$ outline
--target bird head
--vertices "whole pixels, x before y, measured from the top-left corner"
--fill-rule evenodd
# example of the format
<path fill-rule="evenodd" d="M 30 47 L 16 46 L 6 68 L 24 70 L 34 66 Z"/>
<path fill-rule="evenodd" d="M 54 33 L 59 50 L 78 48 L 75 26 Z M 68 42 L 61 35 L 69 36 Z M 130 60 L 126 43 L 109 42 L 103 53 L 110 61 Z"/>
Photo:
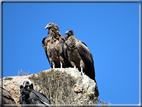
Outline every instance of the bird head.
<path fill-rule="evenodd" d="M 44 30 L 49 29 L 55 26 L 55 25 L 57 25 L 52 22 L 51 22 L 47 24 L 45 28 L 46 29 Z"/>
<path fill-rule="evenodd" d="M 33 84 L 30 80 L 27 80 L 23 81 L 20 87 L 21 88 L 26 88 L 33 89 Z"/>
<path fill-rule="evenodd" d="M 65 35 L 69 36 L 74 35 L 73 31 L 71 30 L 67 30 L 65 33 Z"/>

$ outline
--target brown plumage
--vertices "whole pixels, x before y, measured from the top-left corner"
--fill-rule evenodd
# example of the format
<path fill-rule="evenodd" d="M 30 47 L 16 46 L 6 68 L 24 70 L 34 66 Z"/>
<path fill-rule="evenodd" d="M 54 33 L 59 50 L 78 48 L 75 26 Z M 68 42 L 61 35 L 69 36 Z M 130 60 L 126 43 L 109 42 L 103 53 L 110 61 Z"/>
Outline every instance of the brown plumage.
<path fill-rule="evenodd" d="M 44 38 L 42 41 L 42 46 L 44 49 L 47 57 L 52 68 L 58 68 L 67 66 L 64 64 L 66 64 L 64 60 L 63 48 L 65 40 L 64 36 L 61 35 L 59 31 L 59 26 L 58 28 L 57 24 L 55 24 L 51 22 L 50 23 L 49 22 L 45 28 L 46 29 L 48 29 L 48 34 L 49 36 Z"/>
<path fill-rule="evenodd" d="M 70 62 L 73 67 L 75 67 L 79 68 L 79 71 L 80 69 L 82 73 L 83 72 L 92 79 L 95 80 L 95 74 L 94 63 L 92 55 L 89 49 L 85 43 L 75 38 L 75 36 L 72 30 L 68 30 L 65 34 L 67 34 L 67 36 L 65 38 L 66 42 L 65 40 L 65 45 L 64 47 L 66 51 L 68 61 Z"/>

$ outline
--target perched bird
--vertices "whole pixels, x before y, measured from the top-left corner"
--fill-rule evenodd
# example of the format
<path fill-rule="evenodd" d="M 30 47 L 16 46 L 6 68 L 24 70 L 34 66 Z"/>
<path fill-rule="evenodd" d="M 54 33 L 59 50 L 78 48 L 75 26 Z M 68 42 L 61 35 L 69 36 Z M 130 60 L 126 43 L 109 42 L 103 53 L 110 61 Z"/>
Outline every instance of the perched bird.
<path fill-rule="evenodd" d="M 66 61 L 64 59 L 64 48 L 63 50 L 65 40 L 64 36 L 61 35 L 59 31 L 59 26 L 58 28 L 57 24 L 55 24 L 51 22 L 50 23 L 49 22 L 45 28 L 46 29 L 48 29 L 48 34 L 49 36 L 44 38 L 42 41 L 42 47 L 44 48 L 47 58 L 48 59 L 50 64 L 52 68 L 59 68 L 66 67 Z"/>
<path fill-rule="evenodd" d="M 30 80 L 27 80 L 23 81 L 22 85 L 20 87 L 20 94 L 21 92 L 20 100 L 20 104 L 35 104 L 35 106 L 37 106 L 41 105 L 45 107 L 50 107 L 51 105 L 47 98 L 46 97 L 46 96 L 39 92 L 33 89 L 33 84 Z"/>
<path fill-rule="evenodd" d="M 95 80 L 95 74 L 94 63 L 92 55 L 89 49 L 85 43 L 75 38 L 75 36 L 72 30 L 67 30 L 65 34 L 68 35 L 65 38 L 65 45 L 64 47 L 66 51 L 65 52 L 66 56 L 67 54 L 67 58 L 71 65 L 75 68 L 77 67 L 83 73 L 83 72 L 92 79 Z"/>

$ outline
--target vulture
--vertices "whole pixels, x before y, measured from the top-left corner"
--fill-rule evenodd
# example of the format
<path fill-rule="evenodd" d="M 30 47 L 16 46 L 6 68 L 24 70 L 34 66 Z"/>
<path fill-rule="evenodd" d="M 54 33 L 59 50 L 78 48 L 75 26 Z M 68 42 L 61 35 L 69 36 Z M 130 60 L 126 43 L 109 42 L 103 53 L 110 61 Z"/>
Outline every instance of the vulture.
<path fill-rule="evenodd" d="M 89 49 L 85 43 L 75 38 L 75 36 L 72 30 L 67 30 L 65 34 L 68 35 L 65 38 L 65 43 L 64 47 L 66 51 L 63 52 L 66 54 L 67 59 L 70 63 L 73 66 L 71 67 L 77 68 L 75 67 L 79 68 L 79 71 L 80 69 L 82 74 L 83 72 L 88 76 L 95 81 L 95 74 L 94 63 L 92 55 Z"/>
<path fill-rule="evenodd" d="M 19 100 L 20 100 L 20 104 L 35 104 L 35 106 L 37 106 L 41 105 L 45 107 L 51 107 L 51 105 L 47 98 L 46 97 L 46 96 L 39 92 L 33 89 L 33 84 L 30 80 L 26 80 L 24 81 L 23 81 L 22 85 L 20 87 L 20 92 L 21 94 Z"/>
<path fill-rule="evenodd" d="M 55 24 L 52 22 L 50 22 L 50 24 L 49 22 L 45 28 L 46 29 L 48 29 L 48 34 L 49 36 L 44 38 L 42 41 L 42 47 L 44 48 L 45 52 L 45 53 L 50 64 L 52 68 L 59 68 L 66 67 L 66 61 L 64 59 L 64 44 L 65 40 L 64 36 L 61 35 L 59 31 L 59 26 L 58 28 L 57 24 Z"/>

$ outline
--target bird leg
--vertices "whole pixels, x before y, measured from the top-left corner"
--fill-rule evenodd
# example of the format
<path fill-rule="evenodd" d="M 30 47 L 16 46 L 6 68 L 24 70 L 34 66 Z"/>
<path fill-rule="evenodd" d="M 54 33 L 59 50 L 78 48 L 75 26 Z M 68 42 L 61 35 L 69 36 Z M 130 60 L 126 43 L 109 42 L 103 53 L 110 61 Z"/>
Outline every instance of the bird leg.
<path fill-rule="evenodd" d="M 55 67 L 55 64 L 52 60 L 52 64 L 54 70 Z"/>
<path fill-rule="evenodd" d="M 62 62 L 60 60 L 60 66 L 62 69 Z"/>
<path fill-rule="evenodd" d="M 71 60 L 71 64 L 75 69 L 76 67 L 76 66 L 74 62 L 72 61 Z"/>
<path fill-rule="evenodd" d="M 59 56 L 60 64 L 60 68 L 61 68 L 65 67 L 63 66 L 64 64 L 64 60 L 61 54 Z"/>
<path fill-rule="evenodd" d="M 53 64 L 53 70 L 55 68 L 55 64 Z"/>
<path fill-rule="evenodd" d="M 55 64 L 53 60 L 50 58 L 49 59 L 50 64 L 53 69 L 55 68 Z"/>
<path fill-rule="evenodd" d="M 83 67 L 81 67 L 81 72 L 84 76 L 83 70 Z"/>
<path fill-rule="evenodd" d="M 80 64 L 81 72 L 84 76 L 83 69 L 84 66 L 85 68 L 85 65 L 83 61 L 84 60 L 80 60 Z"/>
<path fill-rule="evenodd" d="M 81 73 L 83 73 L 83 68 L 81 66 Z"/>

